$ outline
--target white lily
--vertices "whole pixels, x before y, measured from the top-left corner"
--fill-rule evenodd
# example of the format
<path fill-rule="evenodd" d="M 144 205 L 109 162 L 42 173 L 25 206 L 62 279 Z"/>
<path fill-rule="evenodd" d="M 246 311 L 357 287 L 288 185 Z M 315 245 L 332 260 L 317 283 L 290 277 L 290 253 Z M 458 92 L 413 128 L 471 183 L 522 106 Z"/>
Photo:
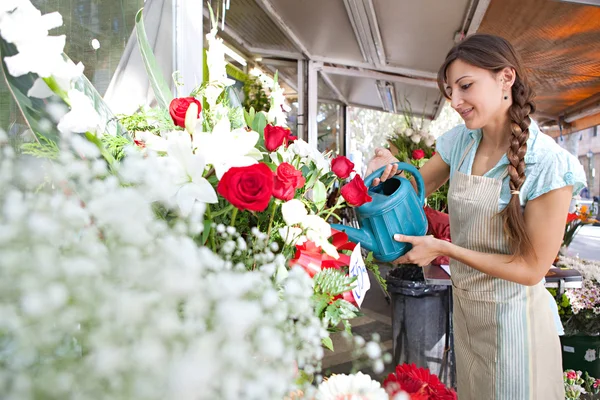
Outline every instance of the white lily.
<path fill-rule="evenodd" d="M 167 151 L 168 157 L 160 158 L 167 161 L 172 177 L 172 186 L 173 194 L 183 216 L 189 215 L 196 201 L 204 203 L 217 203 L 217 196 L 213 187 L 202 175 L 205 169 L 206 163 L 202 155 L 193 153 L 191 140 L 189 134 L 179 131 L 173 131 L 167 135 Z"/>
<path fill-rule="evenodd" d="M 68 92 L 68 97 L 71 104 L 71 110 L 61 118 L 57 127 L 60 132 L 64 134 L 71 133 L 83 133 L 87 132 L 96 133 L 100 125 L 100 117 L 96 111 L 90 99 L 83 93 L 77 90 L 73 89 Z"/>
<path fill-rule="evenodd" d="M 154 133 L 146 131 L 142 131 L 140 132 L 136 132 L 134 136 L 135 140 L 142 141 L 144 144 L 146 149 L 151 150 L 157 152 L 161 152 L 166 153 L 168 146 L 168 142 L 166 138 L 154 134 Z"/>
<path fill-rule="evenodd" d="M 231 126 L 228 119 L 223 119 L 215 125 L 212 133 L 202 132 L 196 132 L 194 135 L 194 146 L 197 154 L 201 154 L 204 158 L 206 162 L 214 167 L 217 178 L 220 180 L 224 173 L 228 171 L 230 167 L 241 167 L 255 164 L 262 158 L 262 154 L 254 147 L 259 139 L 259 133 L 252 131 L 248 132 L 243 128 L 236 129 L 231 132 Z"/>
<path fill-rule="evenodd" d="M 10 57 L 5 57 L 6 66 L 10 74 L 16 77 L 32 72 L 42 77 L 48 77 L 65 66 L 62 55 L 66 41 L 65 36 L 48 36 L 49 30 L 62 25 L 62 18 L 59 13 L 52 13 L 44 15 L 28 1 L 10 2 L 1 8 L 0 19 L 0 33 L 7 42 L 15 44 L 19 53 Z M 13 12 L 7 12 L 13 8 Z"/>
<path fill-rule="evenodd" d="M 209 84 L 204 93 L 206 99 L 210 109 L 212 109 L 215 105 L 218 97 L 227 86 L 231 86 L 234 82 L 233 80 L 228 78 L 226 70 L 225 49 L 222 39 L 216 37 L 217 29 L 215 25 L 206 36 L 208 44 L 208 48 L 206 54 L 206 58 L 209 75 Z"/>
<path fill-rule="evenodd" d="M 278 82 L 274 82 L 274 85 L 271 91 L 270 97 L 271 99 L 271 106 L 267 114 L 267 121 L 272 124 L 287 127 L 287 113 L 292 109 L 287 105 L 285 104 L 284 89 L 279 86 Z"/>

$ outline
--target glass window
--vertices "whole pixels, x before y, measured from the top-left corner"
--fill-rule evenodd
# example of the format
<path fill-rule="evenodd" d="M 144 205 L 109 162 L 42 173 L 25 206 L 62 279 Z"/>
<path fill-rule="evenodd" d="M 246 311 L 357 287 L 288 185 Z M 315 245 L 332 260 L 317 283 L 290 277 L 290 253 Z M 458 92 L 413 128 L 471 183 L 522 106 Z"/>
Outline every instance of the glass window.
<path fill-rule="evenodd" d="M 341 105 L 336 103 L 319 103 L 317 116 L 318 132 L 318 142 L 317 146 L 319 151 L 323 152 L 327 152 L 331 151 L 338 154 L 343 154 L 343 110 Z"/>
<path fill-rule="evenodd" d="M 128 40 L 134 29 L 136 12 L 145 5 L 143 0 L 32 0 L 33 4 L 44 14 L 57 11 L 63 16 L 63 26 L 51 31 L 52 35 L 66 34 L 67 40 L 64 52 L 76 63 L 81 62 L 85 65 L 84 75 L 94 84 L 100 95 L 104 95 L 120 60 Z M 4 76 L 0 76 L 0 128 L 6 129 L 11 133 L 19 133 L 26 129 L 25 123 L 6 85 Z"/>

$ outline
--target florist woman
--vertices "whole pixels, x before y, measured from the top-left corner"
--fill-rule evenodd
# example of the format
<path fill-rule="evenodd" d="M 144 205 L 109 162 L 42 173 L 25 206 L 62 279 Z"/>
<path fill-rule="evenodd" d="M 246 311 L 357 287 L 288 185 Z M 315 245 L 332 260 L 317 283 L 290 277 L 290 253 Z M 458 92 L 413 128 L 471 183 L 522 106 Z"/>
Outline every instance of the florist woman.
<path fill-rule="evenodd" d="M 412 243 L 412 250 L 395 262 L 426 265 L 439 256 L 450 256 L 453 290 L 455 346 L 459 400 L 527 400 L 564 400 L 561 354 L 555 311 L 551 308 L 552 300 L 542 282 L 560 248 L 571 197 L 585 186 L 585 174 L 577 159 L 559 147 L 552 138 L 542 133 L 530 116 L 535 110 L 534 95 L 518 55 L 509 42 L 497 36 L 476 34 L 456 45 L 448 54 L 438 73 L 438 86 L 465 122 L 441 136 L 436 145 L 437 153 L 420 169 L 429 195 L 450 179 L 449 209 L 452 243 L 429 237 L 410 237 L 396 234 L 396 241 Z M 387 150 L 379 149 L 369 164 L 370 172 L 389 163 L 380 178 L 383 182 L 398 172 L 393 157 Z"/>

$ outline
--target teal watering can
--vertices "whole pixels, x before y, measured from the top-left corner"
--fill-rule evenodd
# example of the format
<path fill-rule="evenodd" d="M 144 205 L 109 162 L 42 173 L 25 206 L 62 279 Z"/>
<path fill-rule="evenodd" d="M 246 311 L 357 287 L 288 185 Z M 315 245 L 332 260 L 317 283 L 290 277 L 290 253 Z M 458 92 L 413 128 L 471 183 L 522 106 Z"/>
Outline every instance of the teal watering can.
<path fill-rule="evenodd" d="M 339 224 L 331 224 L 332 229 L 345 232 L 352 242 L 359 242 L 363 248 L 373 251 L 375 258 L 382 262 L 390 262 L 409 252 L 411 244 L 398 242 L 393 239 L 394 234 L 400 234 L 412 236 L 424 236 L 428 228 L 427 220 L 423 209 L 425 198 L 425 186 L 421 175 L 415 167 L 406 163 L 398 162 L 398 171 L 403 170 L 409 172 L 415 177 L 419 193 L 416 194 L 410 181 L 397 175 L 374 187 L 370 187 L 373 180 L 381 175 L 385 168 L 383 167 L 374 172 L 365 179 L 365 183 L 372 201 L 357 208 L 358 221 L 361 228 L 357 229 Z"/>

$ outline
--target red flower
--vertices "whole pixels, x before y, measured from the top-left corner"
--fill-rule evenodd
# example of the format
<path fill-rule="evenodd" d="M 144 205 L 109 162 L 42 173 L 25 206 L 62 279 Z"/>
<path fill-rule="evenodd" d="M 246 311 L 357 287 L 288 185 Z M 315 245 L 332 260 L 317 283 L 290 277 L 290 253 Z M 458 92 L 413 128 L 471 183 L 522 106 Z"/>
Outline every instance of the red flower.
<path fill-rule="evenodd" d="M 269 124 L 265 126 L 264 130 L 265 146 L 267 150 L 271 152 L 276 150 L 282 145 L 286 142 L 291 135 L 291 131 L 289 129 L 279 126 L 274 126 Z"/>
<path fill-rule="evenodd" d="M 294 197 L 296 189 L 303 187 L 305 183 L 305 179 L 302 175 L 302 172 L 296 169 L 290 163 L 283 163 L 278 166 L 276 174 L 274 178 L 274 188 L 273 195 L 277 198 L 286 201 L 290 200 Z"/>
<path fill-rule="evenodd" d="M 396 367 L 395 373 L 389 374 L 382 385 L 391 397 L 401 391 L 407 392 L 410 396 L 411 400 L 417 399 L 430 400 L 457 400 L 456 393 L 440 382 L 437 376 L 432 374 L 426 368 L 419 368 L 414 364 L 403 364 Z"/>
<path fill-rule="evenodd" d="M 421 149 L 417 149 L 412 151 L 412 157 L 414 160 L 418 160 L 424 158 L 425 156 L 425 154 L 423 150 Z"/>
<path fill-rule="evenodd" d="M 338 156 L 332 160 L 331 165 L 332 170 L 339 178 L 344 179 L 348 178 L 353 170 L 355 165 L 349 159 L 344 156 Z"/>
<path fill-rule="evenodd" d="M 240 210 L 263 211 L 268 207 L 273 191 L 273 173 L 269 167 L 264 163 L 260 163 L 244 167 L 232 167 L 224 174 L 218 185 L 217 190 L 223 197 Z"/>
<path fill-rule="evenodd" d="M 567 219 L 566 223 L 568 224 L 575 220 L 577 220 L 579 217 L 577 213 L 570 213 L 567 215 Z"/>
<path fill-rule="evenodd" d="M 321 271 L 322 261 L 322 253 L 321 248 L 311 241 L 307 241 L 300 245 L 296 245 L 296 252 L 294 258 L 288 262 L 290 266 L 299 265 L 308 273 L 311 278 L 317 273 Z"/>
<path fill-rule="evenodd" d="M 574 371 L 569 371 L 565 374 L 567 375 L 567 379 L 572 380 L 577 380 L 577 373 Z"/>
<path fill-rule="evenodd" d="M 286 139 L 286 147 L 290 144 L 297 140 L 299 138 L 296 136 L 292 135 L 291 131 L 290 130 L 289 134 Z"/>
<path fill-rule="evenodd" d="M 169 108 L 169 112 L 172 119 L 175 124 L 180 127 L 185 128 L 185 119 L 186 113 L 191 103 L 197 104 L 198 108 L 198 118 L 202 109 L 201 103 L 193 97 L 186 97 L 182 98 L 176 98 L 171 101 Z"/>
<path fill-rule="evenodd" d="M 359 207 L 365 203 L 372 201 L 372 199 L 368 194 L 368 190 L 364 183 L 363 179 L 357 174 L 356 174 L 351 182 L 342 187 L 341 194 L 346 201 L 351 205 L 355 207 Z"/>

